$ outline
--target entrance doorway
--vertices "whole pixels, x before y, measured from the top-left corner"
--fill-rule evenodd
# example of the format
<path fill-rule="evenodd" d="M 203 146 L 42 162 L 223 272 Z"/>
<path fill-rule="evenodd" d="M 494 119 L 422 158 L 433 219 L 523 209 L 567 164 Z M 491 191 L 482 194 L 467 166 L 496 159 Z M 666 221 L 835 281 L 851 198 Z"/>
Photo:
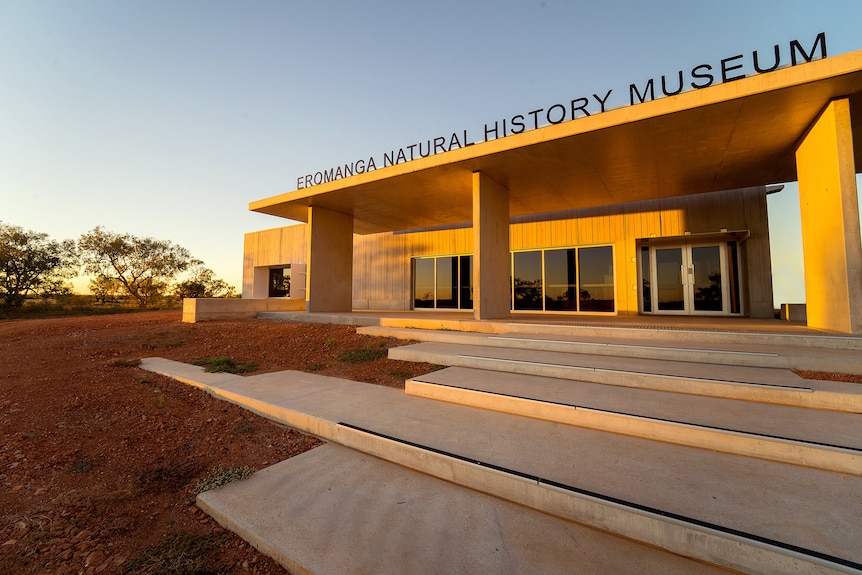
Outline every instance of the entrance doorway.
<path fill-rule="evenodd" d="M 641 247 L 642 309 L 643 313 L 692 315 L 728 315 L 741 313 L 740 304 L 738 274 L 739 267 L 736 241 L 705 244 L 653 246 Z"/>

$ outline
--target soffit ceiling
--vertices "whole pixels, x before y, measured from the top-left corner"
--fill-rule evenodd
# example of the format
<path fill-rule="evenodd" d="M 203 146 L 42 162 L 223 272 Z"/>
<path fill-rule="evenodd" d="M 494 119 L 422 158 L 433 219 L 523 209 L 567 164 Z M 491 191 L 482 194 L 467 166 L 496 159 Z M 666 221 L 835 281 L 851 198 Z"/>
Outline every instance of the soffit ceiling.
<path fill-rule="evenodd" d="M 795 149 L 809 126 L 833 98 L 850 97 L 856 167 L 862 167 L 862 51 L 859 51 L 558 124 L 252 202 L 251 210 L 305 222 L 310 205 L 353 215 L 355 233 L 371 233 L 455 224 L 472 221 L 472 173 L 480 170 L 510 190 L 510 215 L 517 216 L 762 185 L 796 180 Z"/>

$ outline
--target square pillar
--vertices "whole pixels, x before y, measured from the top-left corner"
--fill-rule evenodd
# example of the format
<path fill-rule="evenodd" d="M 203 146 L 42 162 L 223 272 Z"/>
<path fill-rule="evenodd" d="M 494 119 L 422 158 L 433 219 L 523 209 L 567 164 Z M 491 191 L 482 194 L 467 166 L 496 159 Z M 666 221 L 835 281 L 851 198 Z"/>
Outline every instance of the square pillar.
<path fill-rule="evenodd" d="M 308 252 L 306 273 L 307 285 L 307 312 L 348 312 L 352 310 L 353 216 L 314 206 L 309 206 L 308 211 L 307 238 Z"/>
<path fill-rule="evenodd" d="M 849 100 L 845 98 L 832 101 L 809 129 L 796 151 L 797 171 L 801 209 L 802 235 L 808 326 L 846 333 L 862 334 L 862 244 L 859 218 L 851 121 Z"/>
<path fill-rule="evenodd" d="M 510 317 L 510 290 L 509 191 L 501 185 L 482 172 L 473 172 L 473 213 L 474 255 L 473 259 L 474 311 L 474 318 L 478 320 L 504 318 Z"/>

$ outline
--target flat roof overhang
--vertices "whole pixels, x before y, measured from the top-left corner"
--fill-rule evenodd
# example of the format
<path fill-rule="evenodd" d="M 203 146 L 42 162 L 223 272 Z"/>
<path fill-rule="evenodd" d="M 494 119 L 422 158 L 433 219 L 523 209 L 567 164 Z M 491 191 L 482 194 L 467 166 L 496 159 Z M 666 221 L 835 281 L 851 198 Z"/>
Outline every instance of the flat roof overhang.
<path fill-rule="evenodd" d="M 862 167 L 862 51 L 841 55 L 556 124 L 251 202 L 249 210 L 306 222 L 310 205 L 353 215 L 355 233 L 364 234 L 472 222 L 472 173 L 480 170 L 510 190 L 510 215 L 518 216 L 762 185 L 796 180 L 795 149 L 808 128 L 832 99 L 850 97 L 856 168 Z"/>

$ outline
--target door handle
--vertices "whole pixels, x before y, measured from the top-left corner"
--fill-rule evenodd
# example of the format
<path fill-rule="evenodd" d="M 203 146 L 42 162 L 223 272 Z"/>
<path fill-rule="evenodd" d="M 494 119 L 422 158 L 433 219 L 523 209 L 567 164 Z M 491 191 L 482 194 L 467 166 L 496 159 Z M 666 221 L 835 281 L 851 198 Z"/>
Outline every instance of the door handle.
<path fill-rule="evenodd" d="M 681 265 L 681 281 L 682 285 L 694 285 L 694 265 Z"/>

